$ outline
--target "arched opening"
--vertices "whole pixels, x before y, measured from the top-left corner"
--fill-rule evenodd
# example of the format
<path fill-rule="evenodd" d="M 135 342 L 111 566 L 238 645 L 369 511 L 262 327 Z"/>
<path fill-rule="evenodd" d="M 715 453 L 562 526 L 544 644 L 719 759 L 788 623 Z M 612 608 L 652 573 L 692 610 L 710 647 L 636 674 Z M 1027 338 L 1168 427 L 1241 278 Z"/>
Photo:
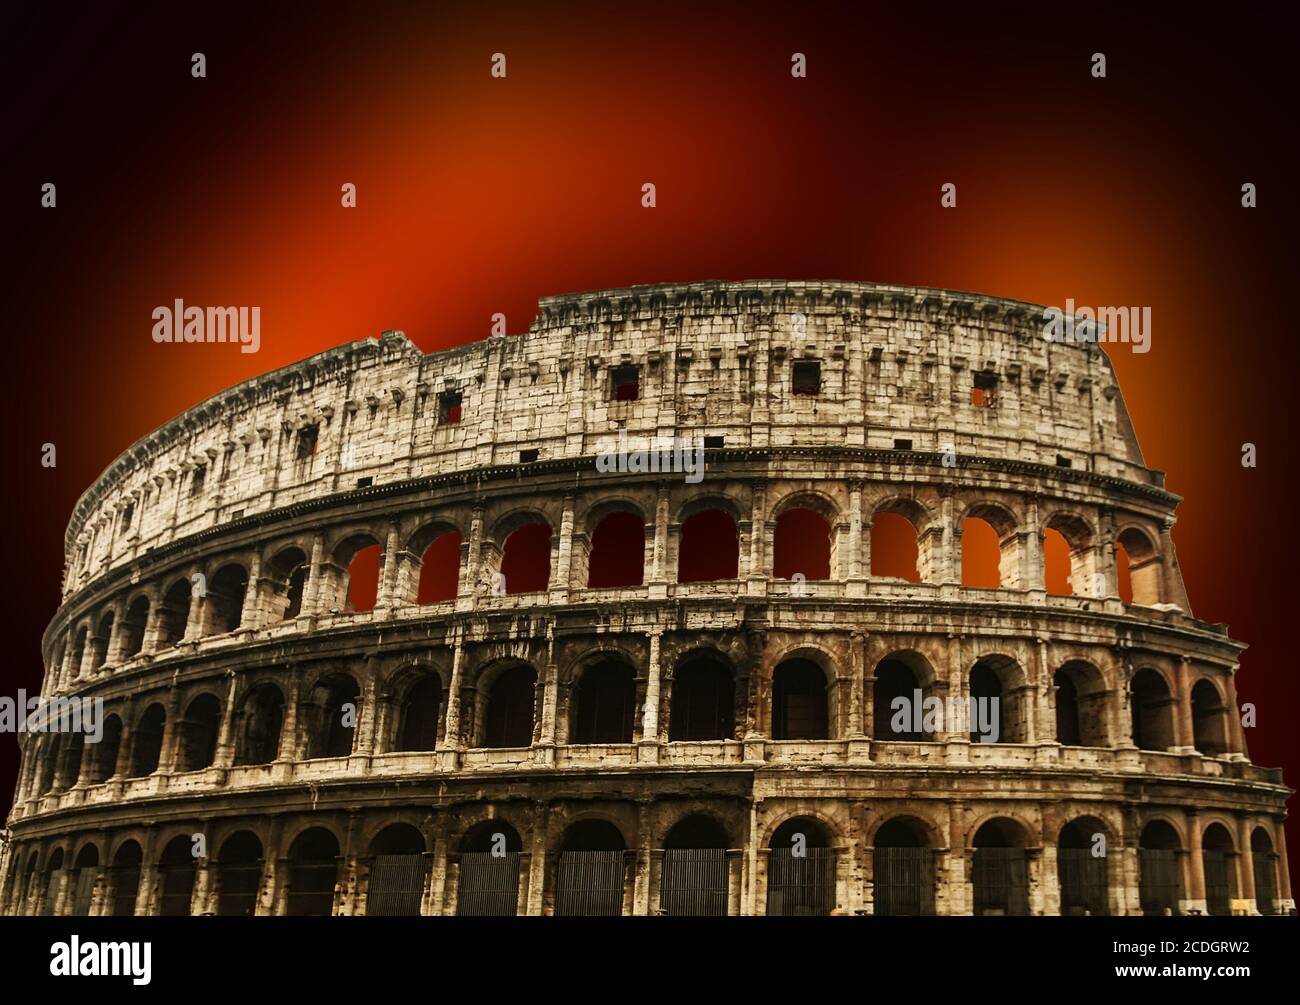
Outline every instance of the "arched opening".
<path fill-rule="evenodd" d="M 1130 691 L 1133 741 L 1139 749 L 1159 751 L 1167 750 L 1173 746 L 1173 699 L 1163 676 L 1154 669 L 1144 668 L 1135 673 L 1132 679 Z"/>
<path fill-rule="evenodd" d="M 189 704 L 178 724 L 179 732 L 179 743 L 177 771 L 183 772 L 205 769 L 214 763 L 222 711 L 220 701 L 212 694 L 201 694 Z"/>
<path fill-rule="evenodd" d="M 768 857 L 767 894 L 766 912 L 768 916 L 828 916 L 835 907 L 835 857 L 827 829 L 813 817 L 796 817 L 783 823 L 773 834 Z"/>
<path fill-rule="evenodd" d="M 25 913 L 30 903 L 37 879 L 39 852 L 33 851 L 28 859 L 27 869 L 24 877 L 19 906 L 17 913 Z"/>
<path fill-rule="evenodd" d="M 290 863 L 285 913 L 290 916 L 332 916 L 340 852 L 337 840 L 331 832 L 323 828 L 313 827 L 299 835 L 290 846 L 289 857 Z"/>
<path fill-rule="evenodd" d="M 729 913 L 729 873 L 727 857 L 728 837 L 722 826 L 711 817 L 703 814 L 692 814 L 677 822 L 665 836 L 660 900 L 661 912 L 669 916 L 700 916 L 723 917 Z"/>
<path fill-rule="evenodd" d="M 158 771 L 166 716 L 165 708 L 161 704 L 155 703 L 149 706 L 139 720 L 135 733 L 131 740 L 132 751 L 130 777 L 144 777 Z"/>
<path fill-rule="evenodd" d="M 1251 850 L 1252 866 L 1255 883 L 1256 907 L 1261 915 L 1272 916 L 1278 913 L 1277 894 L 1277 873 L 1272 839 L 1264 828 L 1256 826 L 1251 836 Z"/>
<path fill-rule="evenodd" d="M 517 665 L 501 671 L 489 685 L 484 718 L 482 746 L 488 748 L 520 748 L 532 746 L 536 692 L 536 672 L 531 666 Z"/>
<path fill-rule="evenodd" d="M 399 742 L 396 749 L 403 752 L 432 751 L 436 749 L 441 712 L 442 684 L 440 677 L 435 673 L 426 673 L 407 692 L 401 706 Z"/>
<path fill-rule="evenodd" d="M 142 595 L 136 598 L 128 608 L 121 625 L 120 630 L 122 637 L 121 655 L 124 660 L 139 655 L 143 648 L 150 607 L 148 598 Z"/>
<path fill-rule="evenodd" d="M 44 885 L 45 890 L 43 898 L 39 908 L 39 914 L 46 916 L 54 916 L 59 908 L 59 901 L 65 876 L 64 863 L 64 848 L 56 848 L 50 857 L 46 865 Z"/>
<path fill-rule="evenodd" d="M 1207 913 L 1212 916 L 1227 916 L 1231 914 L 1231 900 L 1237 897 L 1233 842 L 1229 831 L 1222 825 L 1216 822 L 1205 828 L 1202 837 L 1202 849 Z"/>
<path fill-rule="evenodd" d="M 321 679 L 314 687 L 307 705 L 308 735 L 308 759 L 348 757 L 352 752 L 356 726 L 360 716 L 359 686 L 349 674 L 335 674 Z"/>
<path fill-rule="evenodd" d="M 773 577 L 790 580 L 801 574 L 805 581 L 829 580 L 831 576 L 832 529 L 828 521 L 820 514 L 810 509 L 794 508 L 783 511 L 776 520 L 773 542 Z"/>
<path fill-rule="evenodd" d="M 218 891 L 217 916 L 249 917 L 255 914 L 261 885 L 263 866 L 263 848 L 260 839 L 251 831 L 239 831 L 227 838 L 220 847 L 217 864 Z"/>
<path fill-rule="evenodd" d="M 932 741 L 939 723 L 933 715 L 926 714 L 925 701 L 931 675 L 921 658 L 917 654 L 895 653 L 881 661 L 876 668 L 872 704 L 873 708 L 872 735 L 874 739 L 889 741 Z"/>
<path fill-rule="evenodd" d="M 75 634 L 71 657 L 71 673 L 74 678 L 80 676 L 85 658 L 85 653 L 89 638 L 89 629 L 83 625 Z"/>
<path fill-rule="evenodd" d="M 117 850 L 114 856 L 111 871 L 111 916 L 122 917 L 134 916 L 136 912 L 143 855 L 140 845 L 135 840 L 127 840 Z"/>
<path fill-rule="evenodd" d="M 205 635 L 218 635 L 234 631 L 241 626 L 244 601 L 249 582 L 248 573 L 242 566 L 230 564 L 221 568 L 208 583 L 206 597 L 207 625 Z"/>
<path fill-rule="evenodd" d="M 899 513 L 881 510 L 872 516 L 870 535 L 871 573 L 873 577 L 902 579 L 914 583 L 920 583 L 919 562 L 919 541 L 917 527 L 906 517 Z"/>
<path fill-rule="evenodd" d="M 612 744 L 631 743 L 633 738 L 636 692 L 635 671 L 627 664 L 614 660 L 606 660 L 584 669 L 574 688 L 570 744 Z"/>
<path fill-rule="evenodd" d="M 56 781 L 57 786 L 62 789 L 70 788 L 77 783 L 84 754 L 85 746 L 85 734 L 79 730 L 67 734 L 67 738 L 61 746 L 61 756 Z"/>
<path fill-rule="evenodd" d="M 672 682 L 669 732 L 669 741 L 700 741 L 733 739 L 735 719 L 735 685 L 732 670 L 718 658 L 708 654 L 698 654 L 679 665 Z"/>
<path fill-rule="evenodd" d="M 417 828 L 407 823 L 394 823 L 384 828 L 373 840 L 371 846 L 372 861 L 367 882 L 366 916 L 420 916 L 428 870 L 425 838 Z"/>
<path fill-rule="evenodd" d="M 1159 553 L 1146 534 L 1136 528 L 1129 527 L 1121 533 L 1116 542 L 1116 567 L 1120 599 L 1125 603 L 1150 606 L 1162 603 L 1162 569 Z"/>
<path fill-rule="evenodd" d="M 777 666 L 774 673 L 772 691 L 772 736 L 774 740 L 825 740 L 830 738 L 829 698 L 826 674 L 822 667 L 808 659 L 789 659 Z"/>
<path fill-rule="evenodd" d="M 1227 726 L 1227 710 L 1217 688 L 1209 680 L 1201 679 L 1192 687 L 1191 696 L 1194 743 L 1196 750 L 1208 756 L 1219 756 L 1228 752 Z"/>
<path fill-rule="evenodd" d="M 191 589 L 189 581 L 183 579 L 177 581 L 168 589 L 161 602 L 158 617 L 158 641 L 157 650 L 160 652 L 173 647 L 184 639 L 187 626 L 191 599 Z"/>
<path fill-rule="evenodd" d="M 307 556 L 298 547 L 288 547 L 277 553 L 270 563 L 272 621 L 291 620 L 301 614 L 309 568 Z"/>
<path fill-rule="evenodd" d="M 1071 552 L 1069 544 L 1061 532 L 1052 528 L 1048 528 L 1043 531 L 1044 584 L 1047 594 L 1066 596 L 1073 594 L 1071 579 Z"/>
<path fill-rule="evenodd" d="M 114 621 L 114 615 L 112 611 L 108 611 L 101 618 L 92 641 L 92 668 L 97 670 L 103 667 L 107 661 L 112 636 Z"/>
<path fill-rule="evenodd" d="M 964 588 L 996 589 L 1001 587 L 1001 545 L 997 531 L 987 520 L 977 517 L 967 517 L 962 521 L 961 540 L 961 581 Z"/>
<path fill-rule="evenodd" d="M 382 563 L 382 547 L 377 543 L 370 543 L 358 548 L 352 556 L 347 566 L 346 579 L 347 584 L 344 607 L 345 612 L 360 613 L 373 610 L 378 600 L 379 580 Z"/>
<path fill-rule="evenodd" d="M 992 915 L 1028 915 L 1028 865 L 1022 828 L 1010 819 L 998 818 L 987 822 L 980 827 L 973 840 L 972 873 L 974 915 Z"/>
<path fill-rule="evenodd" d="M 189 836 L 179 835 L 168 841 L 158 862 L 158 870 L 160 875 L 159 890 L 159 916 L 190 916 L 192 911 L 193 892 L 196 878 L 196 859 L 192 841 Z"/>
<path fill-rule="evenodd" d="M 591 536 L 591 547 L 588 563 L 588 588 L 633 587 L 643 585 L 646 529 L 642 517 L 633 512 L 610 512 L 600 520 Z"/>
<path fill-rule="evenodd" d="M 1110 714 L 1109 699 L 1104 680 L 1098 669 L 1083 661 L 1069 661 L 1054 674 L 1056 709 L 1056 738 L 1062 745 L 1104 747 L 1110 744 L 1109 728 Z"/>
<path fill-rule="evenodd" d="M 260 684 L 251 689 L 244 701 L 241 716 L 240 729 L 235 761 L 236 765 L 254 765 L 271 763 L 278 757 L 284 713 L 284 698 L 278 687 L 268 682 Z"/>
<path fill-rule="evenodd" d="M 40 774 L 38 788 L 38 794 L 43 796 L 53 788 L 60 766 L 60 759 L 62 747 L 62 733 L 46 734 L 40 748 L 41 755 L 39 763 Z"/>
<path fill-rule="evenodd" d="M 121 719 L 116 714 L 108 714 L 104 720 L 100 741 L 91 748 L 88 780 L 90 784 L 100 784 L 112 777 L 115 773 L 120 750 L 123 727 Z"/>
<path fill-rule="evenodd" d="M 1181 869 L 1179 860 L 1181 844 L 1176 831 L 1169 823 L 1159 820 L 1147 824 L 1142 831 L 1139 842 L 1140 886 L 1140 905 L 1145 916 L 1179 915 L 1182 896 Z"/>
<path fill-rule="evenodd" d="M 459 531 L 450 530 L 436 536 L 423 551 L 420 560 L 420 572 L 417 591 L 417 604 L 424 605 L 452 600 L 458 595 L 462 537 Z"/>
<path fill-rule="evenodd" d="M 1009 657 L 1001 655 L 982 657 L 971 669 L 969 679 L 969 694 L 971 701 L 967 709 L 970 741 L 984 743 L 1023 743 L 1027 741 L 1029 705 L 1024 696 L 1025 682 L 1024 675 L 1018 664 Z"/>
<path fill-rule="evenodd" d="M 458 916 L 515 916 L 518 912 L 520 857 L 523 843 L 514 828 L 500 818 L 481 822 L 469 830 L 461 841 L 456 912 Z"/>
<path fill-rule="evenodd" d="M 707 582 L 737 579 L 738 573 L 739 545 L 737 526 L 732 516 L 724 510 L 708 509 L 693 514 L 682 521 L 679 538 L 677 579 L 679 583 Z"/>
<path fill-rule="evenodd" d="M 897 817 L 885 822 L 876 833 L 873 854 L 874 894 L 874 914 L 882 916 L 930 916 L 934 914 L 934 853 L 923 825 L 911 818 Z"/>
<path fill-rule="evenodd" d="M 72 878 L 74 894 L 73 898 L 72 915 L 76 917 L 86 917 L 90 915 L 94 898 L 94 892 L 100 876 L 98 848 L 92 844 L 86 844 L 79 852 L 74 862 Z"/>
<path fill-rule="evenodd" d="M 546 591 L 549 587 L 552 530 L 548 523 L 528 523 L 515 530 L 506 538 L 503 546 L 500 571 L 504 581 L 505 594 L 511 595 Z"/>
<path fill-rule="evenodd" d="M 1109 914 L 1109 891 L 1106 854 L 1107 848 L 1106 832 L 1098 820 L 1084 816 L 1068 823 L 1061 830 L 1058 841 L 1057 864 L 1060 895 L 1060 913 L 1064 916 L 1096 916 Z"/>
<path fill-rule="evenodd" d="M 620 916 L 623 912 L 625 863 L 625 842 L 619 829 L 607 820 L 589 819 L 572 824 L 565 833 L 558 856 L 555 907 L 555 916 Z"/>

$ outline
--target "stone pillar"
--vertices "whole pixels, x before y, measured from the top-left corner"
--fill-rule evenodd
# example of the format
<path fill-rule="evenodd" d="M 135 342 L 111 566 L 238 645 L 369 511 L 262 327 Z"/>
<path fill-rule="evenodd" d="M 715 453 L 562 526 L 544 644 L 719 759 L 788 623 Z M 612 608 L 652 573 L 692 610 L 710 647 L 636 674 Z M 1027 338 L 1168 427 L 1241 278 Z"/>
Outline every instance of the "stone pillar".
<path fill-rule="evenodd" d="M 469 538 L 468 542 L 462 542 L 461 569 L 459 574 L 456 610 L 473 610 L 477 602 L 483 533 L 483 506 L 477 502 L 472 510 Z"/>
<path fill-rule="evenodd" d="M 649 588 L 648 595 L 651 599 L 661 599 L 667 596 L 668 581 L 670 573 L 668 568 L 669 532 L 669 502 L 670 488 L 668 482 L 660 482 L 657 491 L 654 519 L 654 534 L 650 574 L 647 579 Z"/>
<path fill-rule="evenodd" d="M 307 581 L 304 585 L 304 597 L 299 609 L 302 615 L 313 617 L 319 613 L 323 605 L 322 590 L 323 583 L 324 545 L 323 534 L 313 534 Z"/>
<path fill-rule="evenodd" d="M 637 822 L 638 826 L 636 855 L 634 869 L 632 907 L 631 914 L 639 916 L 651 914 L 651 871 L 653 851 L 653 804 L 647 799 L 643 799 L 638 802 Z"/>
<path fill-rule="evenodd" d="M 571 584 L 573 561 L 573 546 L 575 515 L 574 510 L 574 497 L 572 493 L 567 493 L 563 496 L 561 523 L 559 534 L 558 547 L 555 557 L 555 564 L 549 586 L 551 603 L 563 603 L 567 601 Z"/>
<path fill-rule="evenodd" d="M 758 481 L 752 488 L 751 512 L 748 556 L 745 562 L 744 577 L 748 582 L 745 590 L 749 595 L 762 596 L 766 594 L 767 568 L 767 558 L 764 553 L 764 542 L 766 531 L 766 484 Z"/>
<path fill-rule="evenodd" d="M 192 571 L 186 578 L 190 585 L 190 598 L 185 629 L 181 642 L 197 642 L 204 634 L 204 619 L 207 602 L 208 584 L 206 570 Z M 88 646 L 87 650 L 88 654 L 92 647 Z M 201 577 L 196 581 L 196 577 Z"/>
<path fill-rule="evenodd" d="M 400 529 L 398 521 L 392 520 L 388 525 L 383 554 L 383 558 L 375 609 L 392 609 L 400 605 L 395 595 L 398 565 L 400 560 Z"/>
<path fill-rule="evenodd" d="M 638 745 L 638 762 L 657 763 L 662 740 L 659 715 L 661 700 L 662 672 L 661 664 L 662 630 L 655 628 L 647 634 L 649 649 L 645 695 L 642 717 L 641 739 Z"/>
<path fill-rule="evenodd" d="M 1043 531 L 1039 522 L 1038 496 L 1031 495 L 1026 498 L 1026 522 L 1022 535 L 1022 566 L 1021 581 L 1022 587 L 1031 595 L 1029 599 L 1032 604 L 1044 604 L 1046 599 L 1045 576 L 1043 562 Z"/>
<path fill-rule="evenodd" d="M 1173 752 L 1183 754 L 1196 753 L 1191 698 L 1191 680 L 1192 674 L 1190 657 L 1184 655 L 1180 660 L 1176 676 L 1175 709 L 1177 734 L 1175 738 L 1177 745 Z"/>
<path fill-rule="evenodd" d="M 461 692 L 463 684 L 463 644 L 458 638 L 453 647 L 453 654 L 451 674 L 448 690 L 444 727 L 444 747 L 448 752 L 453 768 L 458 763 L 459 753 L 464 747 L 461 731 Z"/>
<path fill-rule="evenodd" d="M 530 844 L 529 867 L 527 875 L 526 908 L 525 913 L 529 916 L 541 916 L 544 910 L 544 891 L 548 836 L 546 823 L 548 814 L 546 804 L 538 802 L 534 804 L 530 832 Z"/>
<path fill-rule="evenodd" d="M 1276 852 L 1278 856 L 1277 868 L 1278 896 L 1282 903 L 1280 910 L 1284 912 L 1294 912 L 1295 908 L 1290 879 L 1283 819 L 1278 818 L 1275 823 Z"/>
<path fill-rule="evenodd" d="M 300 684 L 298 674 L 295 670 L 291 676 L 288 684 L 278 752 L 276 761 L 292 762 L 299 759 L 298 740 L 298 721 L 300 698 Z"/>
<path fill-rule="evenodd" d="M 1136 804 L 1126 803 L 1122 810 L 1122 840 L 1120 870 L 1120 897 L 1117 913 L 1133 916 L 1142 915 L 1140 887 L 1140 831 Z"/>
<path fill-rule="evenodd" d="M 949 848 L 947 856 L 947 881 L 948 915 L 967 915 L 973 913 L 968 899 L 969 887 L 966 871 L 965 803 L 960 800 L 954 800 L 949 803 Z"/>
<path fill-rule="evenodd" d="M 1242 814 L 1237 817 L 1237 847 L 1238 881 L 1237 885 L 1238 897 L 1248 901 L 1248 913 L 1252 915 L 1260 915 L 1256 900 L 1257 894 L 1256 890 L 1251 843 L 1251 821 L 1247 815 Z"/>
<path fill-rule="evenodd" d="M 261 627 L 263 620 L 261 608 L 262 584 L 261 578 L 262 558 L 260 551 L 255 551 L 251 556 L 247 585 L 240 615 L 240 629 L 251 630 Z"/>
<path fill-rule="evenodd" d="M 236 741 L 233 728 L 235 707 L 237 703 L 238 691 L 234 670 L 229 670 L 227 674 L 226 698 L 223 706 L 213 766 L 222 769 L 228 769 L 233 765 L 236 752 Z"/>
<path fill-rule="evenodd" d="M 1239 702 L 1235 685 L 1235 680 L 1239 665 L 1233 665 L 1226 679 L 1226 685 L 1228 725 L 1228 736 L 1229 748 L 1234 760 L 1248 760 L 1248 751 L 1245 739 Z"/>
<path fill-rule="evenodd" d="M 1188 854 L 1188 873 L 1185 886 L 1188 897 L 1183 913 L 1207 913 L 1205 877 L 1203 860 L 1202 829 L 1200 818 L 1194 809 L 1187 812 Z"/>
<path fill-rule="evenodd" d="M 848 517 L 847 554 L 840 556 L 840 569 L 837 574 L 846 580 L 846 595 L 852 597 L 860 597 L 865 595 L 865 586 L 868 570 L 863 568 L 863 536 L 862 481 L 853 480 L 848 483 Z"/>

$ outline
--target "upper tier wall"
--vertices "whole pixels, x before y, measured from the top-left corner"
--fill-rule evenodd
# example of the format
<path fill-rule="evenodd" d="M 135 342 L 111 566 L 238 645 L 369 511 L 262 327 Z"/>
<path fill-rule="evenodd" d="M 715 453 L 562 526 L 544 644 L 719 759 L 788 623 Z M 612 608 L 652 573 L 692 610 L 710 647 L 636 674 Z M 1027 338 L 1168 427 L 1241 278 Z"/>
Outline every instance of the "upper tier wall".
<path fill-rule="evenodd" d="M 362 478 L 383 483 L 520 460 L 520 450 L 537 449 L 539 459 L 590 456 L 600 440 L 624 427 L 630 435 L 717 435 L 731 447 L 814 446 L 893 448 L 898 437 L 910 440 L 915 449 L 1057 464 L 1151 485 L 1161 484 L 1161 474 L 1146 469 L 1109 361 L 1096 344 L 1048 342 L 1042 335 L 1042 307 L 950 291 L 856 283 L 737 282 L 654 286 L 545 298 L 529 332 L 424 355 L 398 331 L 339 347 L 228 389 L 180 416 L 128 449 L 81 497 L 67 531 L 65 589 L 154 548 L 229 519 L 356 487 Z M 822 387 L 816 396 L 792 393 L 794 363 L 818 360 Z M 639 400 L 613 401 L 613 367 L 639 367 Z M 461 394 L 460 422 L 440 417 L 440 393 Z M 971 402 L 976 372 L 994 384 L 983 406 Z"/>

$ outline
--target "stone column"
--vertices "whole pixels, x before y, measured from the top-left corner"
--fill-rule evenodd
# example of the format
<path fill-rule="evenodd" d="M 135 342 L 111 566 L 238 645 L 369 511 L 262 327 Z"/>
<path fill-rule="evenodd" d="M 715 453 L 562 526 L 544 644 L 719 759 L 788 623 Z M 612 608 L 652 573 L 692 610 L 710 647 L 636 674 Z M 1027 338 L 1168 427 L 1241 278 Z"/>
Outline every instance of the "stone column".
<path fill-rule="evenodd" d="M 301 615 L 312 617 L 318 615 L 323 605 L 322 590 L 323 583 L 324 545 L 323 534 L 313 534 L 308 576 L 303 589 L 304 595 L 300 608 Z"/>
<path fill-rule="evenodd" d="M 300 684 L 298 674 L 295 670 L 290 677 L 281 728 L 280 741 L 276 761 L 292 762 L 299 759 L 298 724 L 300 697 Z"/>
<path fill-rule="evenodd" d="M 544 893 L 547 841 L 547 805 L 539 801 L 534 804 L 530 832 L 530 844 L 529 867 L 527 875 L 526 904 L 525 913 L 529 916 L 541 916 L 544 911 Z"/>
<path fill-rule="evenodd" d="M 1237 889 L 1239 898 L 1248 901 L 1248 913 L 1252 915 L 1260 915 L 1256 900 L 1257 894 L 1256 890 L 1251 843 L 1251 821 L 1247 815 L 1242 814 L 1237 817 L 1237 848 L 1238 878 Z"/>
<path fill-rule="evenodd" d="M 1046 599 L 1045 576 L 1043 562 L 1043 531 L 1039 522 L 1038 496 L 1031 495 L 1026 498 L 1026 522 L 1022 535 L 1022 564 L 1021 585 L 1030 595 L 1029 600 L 1031 604 L 1044 604 Z"/>
<path fill-rule="evenodd" d="M 383 558 L 375 609 L 392 609 L 398 606 L 398 601 L 395 595 L 397 572 L 400 556 L 400 528 L 397 520 L 391 520 L 388 526 L 383 553 Z"/>
<path fill-rule="evenodd" d="M 567 601 L 572 583 L 574 525 L 575 521 L 574 504 L 574 494 L 567 493 L 563 496 L 561 523 L 555 565 L 550 583 L 550 598 L 552 603 L 563 603 Z"/>
<path fill-rule="evenodd" d="M 458 637 L 453 646 L 453 654 L 451 674 L 448 690 L 444 727 L 444 745 L 450 768 L 458 765 L 460 752 L 463 748 L 463 738 L 461 732 L 461 692 L 463 684 L 463 645 Z"/>
<path fill-rule="evenodd" d="M 461 545 L 461 566 L 458 582 L 458 592 L 456 602 L 456 611 L 473 610 L 477 602 L 478 586 L 483 534 L 483 508 L 481 503 L 475 503 L 471 516 L 469 540 Z"/>
<path fill-rule="evenodd" d="M 668 564 L 669 536 L 669 502 L 670 488 L 668 482 L 660 482 L 657 491 L 654 519 L 654 534 L 650 574 L 647 578 L 649 588 L 648 595 L 651 599 L 661 599 L 667 596 L 669 574 Z"/>
<path fill-rule="evenodd" d="M 1233 665 L 1226 679 L 1227 710 L 1228 720 L 1228 739 L 1230 750 L 1234 760 L 1248 760 L 1248 751 L 1245 739 L 1239 703 L 1235 685 L 1235 680 L 1239 665 Z"/>
<path fill-rule="evenodd" d="M 234 710 L 237 703 L 238 693 L 236 677 L 234 671 L 227 671 L 227 682 L 226 697 L 222 712 L 213 766 L 222 769 L 228 769 L 233 765 L 236 752 L 236 739 L 233 733 Z"/>
<path fill-rule="evenodd" d="M 240 615 L 240 629 L 252 630 L 261 627 L 263 619 L 260 603 L 263 589 L 261 576 L 262 558 L 260 551 L 255 551 L 251 556 L 247 585 Z"/>
<path fill-rule="evenodd" d="M 1183 754 L 1196 753 L 1195 743 L 1194 724 L 1191 701 L 1191 679 L 1192 675 L 1190 657 L 1184 655 L 1180 660 L 1176 676 L 1177 685 L 1174 697 L 1177 734 L 1175 740 L 1178 745 L 1173 752 Z"/>
<path fill-rule="evenodd" d="M 644 707 L 642 711 L 642 721 L 641 738 L 637 751 L 638 762 L 657 763 L 662 739 L 659 716 L 661 697 L 662 670 L 661 666 L 662 630 L 655 627 L 647 634 L 649 649 Z"/>
<path fill-rule="evenodd" d="M 1202 834 L 1201 822 L 1195 809 L 1187 812 L 1188 853 L 1188 870 L 1190 874 L 1185 885 L 1188 896 L 1188 902 L 1184 913 L 1196 912 L 1202 914 L 1207 914 L 1206 889 L 1203 859 Z"/>

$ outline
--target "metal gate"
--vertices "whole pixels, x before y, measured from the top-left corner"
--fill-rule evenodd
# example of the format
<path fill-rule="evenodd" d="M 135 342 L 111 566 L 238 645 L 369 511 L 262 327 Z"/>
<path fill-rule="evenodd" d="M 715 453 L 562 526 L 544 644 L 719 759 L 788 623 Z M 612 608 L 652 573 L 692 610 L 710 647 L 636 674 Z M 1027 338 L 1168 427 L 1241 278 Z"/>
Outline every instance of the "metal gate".
<path fill-rule="evenodd" d="M 84 867 L 78 871 L 73 906 L 73 916 L 82 917 L 88 916 L 91 908 L 95 884 L 99 873 L 98 867 Z"/>
<path fill-rule="evenodd" d="M 424 855 L 416 853 L 409 854 L 382 854 L 376 856 L 370 870 L 365 911 L 368 916 L 419 916 L 428 864 Z"/>
<path fill-rule="evenodd" d="M 561 852 L 559 856 L 555 908 L 556 916 L 599 916 L 616 917 L 622 914 L 624 895 L 624 852 L 619 850 Z"/>
<path fill-rule="evenodd" d="M 1181 892 L 1179 854 L 1176 850 L 1158 849 L 1139 849 L 1140 869 L 1140 902 L 1144 915 L 1178 914 Z"/>
<path fill-rule="evenodd" d="M 251 916 L 255 914 L 258 895 L 261 886 L 262 870 L 261 862 L 233 863 L 219 866 L 219 880 L 220 884 L 217 912 L 219 916 Z"/>
<path fill-rule="evenodd" d="M 192 897 L 196 874 L 194 866 L 170 866 L 161 868 L 161 892 L 159 906 L 159 914 L 163 916 L 190 916 Z"/>
<path fill-rule="evenodd" d="M 664 853 L 661 892 L 661 909 L 664 914 L 672 916 L 701 916 L 722 917 L 728 914 L 729 899 L 728 866 L 725 849 L 666 849 Z"/>
<path fill-rule="evenodd" d="M 1027 862 L 1024 850 L 1017 848 L 976 848 L 973 859 L 974 914 L 979 915 L 993 914 L 1028 915 L 1028 877 Z"/>
<path fill-rule="evenodd" d="M 828 848 L 805 848 L 802 855 L 796 856 L 792 847 L 771 850 L 768 862 L 767 912 L 768 916 L 828 916 L 835 905 L 834 881 L 835 850 Z"/>
<path fill-rule="evenodd" d="M 877 847 L 873 855 L 874 887 L 874 914 L 886 916 L 929 916 L 934 914 L 934 869 L 932 849 L 921 847 Z"/>
<path fill-rule="evenodd" d="M 1067 848 L 1058 848 L 1058 875 L 1060 887 L 1060 915 L 1107 915 L 1109 911 L 1107 858 L 1094 856 L 1090 848 Z"/>
<path fill-rule="evenodd" d="M 332 916 L 335 886 L 337 879 L 337 862 L 325 862 L 308 862 L 292 865 L 290 875 L 290 884 L 287 900 L 287 914 L 291 916 Z"/>
<path fill-rule="evenodd" d="M 138 868 L 123 868 L 118 870 L 115 877 L 112 914 L 117 917 L 128 916 L 134 916 L 140 880 L 140 872 Z"/>
<path fill-rule="evenodd" d="M 460 861 L 456 914 L 463 916 L 516 916 L 518 907 L 520 860 L 518 852 L 507 852 L 501 855 L 494 855 L 489 852 L 462 853 Z"/>
<path fill-rule="evenodd" d="M 1224 851 L 1203 851 L 1204 870 L 1207 908 L 1207 914 L 1218 916 L 1226 916 L 1230 914 L 1230 892 L 1227 855 Z"/>
<path fill-rule="evenodd" d="M 1256 851 L 1251 854 L 1255 881 L 1257 910 L 1264 915 L 1273 915 L 1275 911 L 1275 897 L 1274 872 L 1271 853 Z"/>

